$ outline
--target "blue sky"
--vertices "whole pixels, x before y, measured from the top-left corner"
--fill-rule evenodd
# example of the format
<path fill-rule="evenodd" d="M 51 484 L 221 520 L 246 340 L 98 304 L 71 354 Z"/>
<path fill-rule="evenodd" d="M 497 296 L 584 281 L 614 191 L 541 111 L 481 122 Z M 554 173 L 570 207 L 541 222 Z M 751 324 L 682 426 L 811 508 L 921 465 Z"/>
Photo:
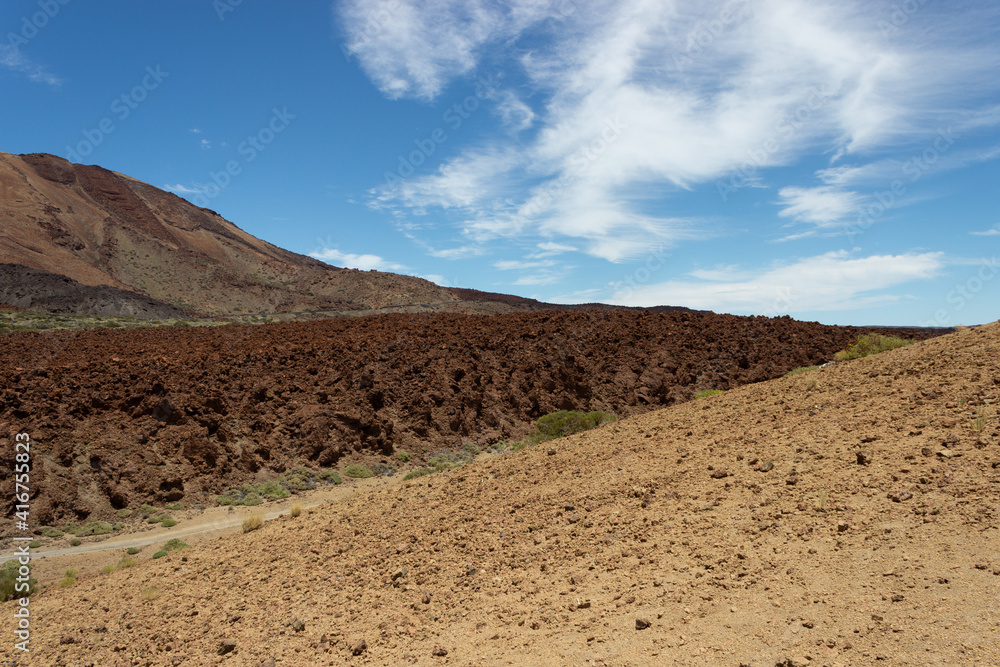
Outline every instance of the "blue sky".
<path fill-rule="evenodd" d="M 613 0 L 417 0 L 262 2 L 179 0 L 169 3 L 66 0 L 6 0 L 0 7 L 0 150 L 13 153 L 46 152 L 119 171 L 210 207 L 261 239 L 335 264 L 420 275 L 442 284 L 523 295 L 548 301 L 678 305 L 739 314 L 781 315 L 836 324 L 953 325 L 995 321 L 1000 303 L 1000 6 L 993 2 L 758 0 Z"/>

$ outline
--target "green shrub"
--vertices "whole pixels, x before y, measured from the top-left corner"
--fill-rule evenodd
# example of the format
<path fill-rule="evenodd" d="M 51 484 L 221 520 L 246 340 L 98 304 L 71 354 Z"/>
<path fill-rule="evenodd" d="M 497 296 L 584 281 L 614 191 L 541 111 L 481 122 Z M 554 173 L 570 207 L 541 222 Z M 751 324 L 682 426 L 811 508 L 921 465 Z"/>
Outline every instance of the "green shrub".
<path fill-rule="evenodd" d="M 472 456 L 466 450 L 454 450 L 447 448 L 433 451 L 429 456 L 427 461 L 428 465 L 438 472 L 446 470 L 463 465 L 472 460 Z"/>
<path fill-rule="evenodd" d="M 123 569 L 133 567 L 137 564 L 137 560 L 132 558 L 124 557 L 118 562 L 118 567 Z"/>
<path fill-rule="evenodd" d="M 875 333 L 859 335 L 857 342 L 848 347 L 848 349 L 835 353 L 835 360 L 840 362 L 859 358 L 909 345 L 915 341 Z"/>
<path fill-rule="evenodd" d="M 156 507 L 146 504 L 142 504 L 140 507 L 140 513 L 147 515 L 157 513 L 158 511 Z"/>
<path fill-rule="evenodd" d="M 318 474 L 319 479 L 331 482 L 336 485 L 342 483 L 342 479 L 340 473 L 335 470 L 324 470 Z"/>
<path fill-rule="evenodd" d="M 349 464 L 344 469 L 344 475 L 353 478 L 371 478 L 374 474 L 368 467 L 362 464 Z"/>
<path fill-rule="evenodd" d="M 74 538 L 70 540 L 70 545 L 74 547 L 76 546 L 80 546 L 82 544 L 82 540 L 78 538 Z"/>
<path fill-rule="evenodd" d="M 114 572 L 118 569 L 113 565 L 109 565 L 102 568 L 101 572 L 105 574 L 109 574 Z"/>
<path fill-rule="evenodd" d="M 48 526 L 42 526 L 41 531 L 44 536 L 51 538 L 57 538 L 63 536 L 64 532 L 56 528 Z"/>
<path fill-rule="evenodd" d="M 63 531 L 66 533 L 76 535 L 81 528 L 71 521 L 64 526 Z"/>
<path fill-rule="evenodd" d="M 405 463 L 411 461 L 412 455 L 405 451 L 401 451 L 396 454 L 397 459 L 401 462 Z"/>
<path fill-rule="evenodd" d="M 813 366 L 801 367 L 788 372 L 782 377 L 790 377 L 799 374 L 812 371 L 821 368 L 817 365 Z"/>
<path fill-rule="evenodd" d="M 473 457 L 477 456 L 481 453 L 481 449 L 475 444 L 470 442 L 466 442 L 462 444 L 462 449 Z"/>
<path fill-rule="evenodd" d="M 256 494 L 265 499 L 271 500 L 287 498 L 292 494 L 289 490 L 277 480 L 274 480 L 261 483 L 250 489 L 244 489 L 247 493 L 247 495 Z"/>
<path fill-rule="evenodd" d="M 166 527 L 168 528 L 177 525 L 177 521 L 175 519 L 171 518 L 167 518 L 160 524 L 162 527 Z"/>
<path fill-rule="evenodd" d="M 180 550 L 188 546 L 187 544 L 178 538 L 173 538 L 164 544 L 163 549 L 167 551 L 171 551 Z"/>
<path fill-rule="evenodd" d="M 38 540 L 33 540 L 29 542 L 28 547 L 32 549 L 36 549 L 42 546 L 42 542 Z"/>
<path fill-rule="evenodd" d="M 63 579 L 57 582 L 56 586 L 60 588 L 65 588 L 70 587 L 76 584 L 78 571 L 74 568 L 70 568 L 65 571 L 65 575 Z"/>
<path fill-rule="evenodd" d="M 403 481 L 405 481 L 426 475 L 436 472 L 435 470 L 428 468 L 419 468 L 409 472 L 403 477 Z"/>
<path fill-rule="evenodd" d="M 30 570 L 27 581 L 18 582 L 20 565 L 16 558 L 5 562 L 0 568 L 0 602 L 5 602 L 12 599 L 22 597 L 28 597 L 37 592 L 38 588 L 36 579 L 30 577 Z M 22 586 L 27 583 L 27 590 L 17 590 L 18 586 Z"/>
<path fill-rule="evenodd" d="M 140 548 L 136 547 L 131 547 L 127 549 L 126 553 L 130 555 L 134 555 L 138 554 L 141 550 Z"/>
<path fill-rule="evenodd" d="M 155 552 L 152 556 L 153 559 L 159 559 L 169 554 L 166 550 L 162 550 Z"/>
<path fill-rule="evenodd" d="M 186 505 L 182 502 L 177 502 L 170 504 L 166 505 L 166 510 L 179 511 L 186 509 Z"/>
<path fill-rule="evenodd" d="M 117 511 L 116 514 L 118 518 L 125 519 L 131 517 L 133 514 L 133 510 L 125 508 Z"/>
<path fill-rule="evenodd" d="M 612 422 L 617 419 L 614 415 L 601 411 L 595 411 L 585 414 L 578 411 L 570 411 L 562 410 L 540 417 L 536 423 L 537 430 L 546 439 L 552 439 L 592 429 L 603 424 Z"/>
<path fill-rule="evenodd" d="M 719 394 L 724 393 L 722 390 L 711 389 L 705 390 L 699 392 L 694 395 L 696 399 L 704 398 L 715 395 Z"/>

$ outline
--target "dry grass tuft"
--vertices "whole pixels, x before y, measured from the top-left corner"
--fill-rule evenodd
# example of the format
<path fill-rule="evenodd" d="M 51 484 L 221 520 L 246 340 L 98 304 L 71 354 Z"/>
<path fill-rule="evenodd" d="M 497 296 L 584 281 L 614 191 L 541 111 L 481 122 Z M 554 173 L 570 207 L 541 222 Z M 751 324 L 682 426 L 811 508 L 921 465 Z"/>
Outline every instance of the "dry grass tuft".
<path fill-rule="evenodd" d="M 243 532 L 246 533 L 256 530 L 262 527 L 264 523 L 264 515 L 261 513 L 255 513 L 244 519 L 242 523 Z"/>

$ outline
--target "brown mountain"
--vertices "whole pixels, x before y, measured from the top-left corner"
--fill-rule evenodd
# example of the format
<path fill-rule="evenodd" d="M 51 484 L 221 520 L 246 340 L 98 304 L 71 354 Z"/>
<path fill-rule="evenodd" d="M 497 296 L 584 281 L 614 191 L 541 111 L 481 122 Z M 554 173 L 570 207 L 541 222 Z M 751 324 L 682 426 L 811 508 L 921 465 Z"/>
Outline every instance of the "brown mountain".
<path fill-rule="evenodd" d="M 0 263 L 18 264 L 63 275 L 89 286 L 105 285 L 137 293 L 196 314 L 283 313 L 313 310 L 356 310 L 420 304 L 454 304 L 460 301 L 458 294 L 423 279 L 373 271 L 365 272 L 333 267 L 312 258 L 284 250 L 252 236 L 209 209 L 200 208 L 179 197 L 132 178 L 100 167 L 78 165 L 48 154 L 15 155 L 0 153 Z"/>

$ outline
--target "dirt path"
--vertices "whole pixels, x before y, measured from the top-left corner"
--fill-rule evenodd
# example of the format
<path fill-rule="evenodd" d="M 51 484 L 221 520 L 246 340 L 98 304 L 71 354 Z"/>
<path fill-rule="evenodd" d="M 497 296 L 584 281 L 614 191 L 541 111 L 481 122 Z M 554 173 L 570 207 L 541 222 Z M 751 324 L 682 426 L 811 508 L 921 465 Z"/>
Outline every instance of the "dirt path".
<path fill-rule="evenodd" d="M 189 510 L 173 513 L 180 523 L 170 528 L 159 527 L 113 535 L 109 538 L 72 547 L 32 549 L 33 575 L 45 584 L 61 577 L 66 568 L 72 567 L 82 574 L 99 571 L 104 566 L 116 563 L 124 550 L 131 548 L 142 549 L 177 537 L 193 544 L 215 539 L 223 535 L 241 532 L 243 519 L 252 514 L 262 512 L 267 522 L 289 514 L 293 504 L 300 504 L 306 510 L 330 503 L 341 502 L 364 490 L 370 490 L 398 482 L 402 477 L 394 478 L 374 478 L 348 481 L 344 484 L 307 491 L 283 500 L 254 507 L 216 507 L 203 510 Z M 17 556 L 10 550 L 0 554 L 0 564 Z"/>

